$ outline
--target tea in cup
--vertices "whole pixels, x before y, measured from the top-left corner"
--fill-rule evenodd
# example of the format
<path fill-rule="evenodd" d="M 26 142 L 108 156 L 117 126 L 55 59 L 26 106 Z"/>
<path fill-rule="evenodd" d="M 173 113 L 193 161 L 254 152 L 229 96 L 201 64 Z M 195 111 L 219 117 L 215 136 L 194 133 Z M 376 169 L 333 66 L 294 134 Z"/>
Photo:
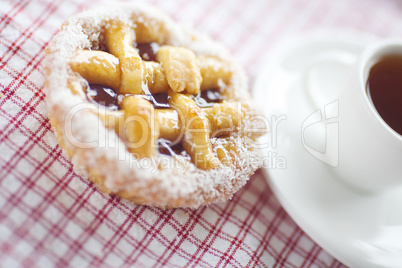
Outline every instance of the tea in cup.
<path fill-rule="evenodd" d="M 349 76 L 345 85 L 336 92 L 338 102 L 339 124 L 338 157 L 337 166 L 331 168 L 342 182 L 356 189 L 371 192 L 379 191 L 402 184 L 402 39 L 389 39 L 372 44 L 365 48 L 356 60 L 343 62 L 334 55 L 315 63 L 316 68 L 329 64 L 333 67 L 335 62 L 338 67 L 348 71 Z M 327 94 L 324 89 L 312 90 L 306 86 L 308 96 L 313 102 L 322 104 L 323 95 Z"/>

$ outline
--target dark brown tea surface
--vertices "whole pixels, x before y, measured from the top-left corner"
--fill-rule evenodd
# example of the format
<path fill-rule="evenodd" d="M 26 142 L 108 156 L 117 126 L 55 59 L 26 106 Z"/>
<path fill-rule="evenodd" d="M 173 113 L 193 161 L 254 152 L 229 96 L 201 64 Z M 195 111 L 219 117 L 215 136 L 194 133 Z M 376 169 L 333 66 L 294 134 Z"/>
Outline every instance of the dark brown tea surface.
<path fill-rule="evenodd" d="M 367 83 L 367 93 L 377 111 L 386 123 L 399 134 L 402 135 L 402 55 L 389 55 L 378 59 L 380 60 L 371 67 Z"/>

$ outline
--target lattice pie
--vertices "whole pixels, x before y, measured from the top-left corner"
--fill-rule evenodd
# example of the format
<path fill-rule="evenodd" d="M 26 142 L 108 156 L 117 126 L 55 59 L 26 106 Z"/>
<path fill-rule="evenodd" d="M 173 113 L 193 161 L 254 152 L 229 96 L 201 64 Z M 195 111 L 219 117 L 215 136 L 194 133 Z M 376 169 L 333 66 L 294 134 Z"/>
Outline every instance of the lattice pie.
<path fill-rule="evenodd" d="M 175 24 L 170 18 L 149 6 L 128 4 L 113 4 L 82 13 L 67 20 L 49 45 L 45 61 L 47 104 L 48 112 L 59 143 L 69 156 L 77 169 L 82 171 L 103 191 L 137 203 L 165 207 L 194 207 L 228 199 L 245 184 L 249 177 L 260 165 L 259 155 L 253 143 L 260 133 L 258 115 L 251 107 L 244 73 L 220 45 L 190 29 Z"/>

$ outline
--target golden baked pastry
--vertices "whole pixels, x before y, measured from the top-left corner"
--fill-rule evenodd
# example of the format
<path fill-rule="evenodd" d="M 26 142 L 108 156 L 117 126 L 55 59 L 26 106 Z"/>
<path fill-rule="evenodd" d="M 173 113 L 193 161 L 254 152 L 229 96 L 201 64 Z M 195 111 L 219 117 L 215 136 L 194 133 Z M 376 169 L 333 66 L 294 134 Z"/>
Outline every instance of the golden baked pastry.
<path fill-rule="evenodd" d="M 48 114 L 60 145 L 70 157 L 76 169 L 82 171 L 103 191 L 137 203 L 165 207 L 192 207 L 227 200 L 246 183 L 249 177 L 260 165 L 258 150 L 253 145 L 260 132 L 256 112 L 251 107 L 244 73 L 221 46 L 207 38 L 175 23 L 159 11 L 146 5 L 130 4 L 113 4 L 84 12 L 67 20 L 47 48 L 44 66 L 46 77 L 45 89 Z"/>

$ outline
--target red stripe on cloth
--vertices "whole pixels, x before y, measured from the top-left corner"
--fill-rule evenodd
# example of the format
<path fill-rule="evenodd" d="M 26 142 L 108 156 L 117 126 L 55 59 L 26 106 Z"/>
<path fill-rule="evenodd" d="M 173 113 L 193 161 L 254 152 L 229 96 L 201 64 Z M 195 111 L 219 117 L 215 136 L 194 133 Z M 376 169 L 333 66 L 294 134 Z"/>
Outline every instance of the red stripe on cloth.
<path fill-rule="evenodd" d="M 7 64 L 10 59 L 14 56 L 24 43 L 25 42 L 31 37 L 35 30 L 39 28 L 46 20 L 55 10 L 58 7 L 52 2 L 46 6 L 46 8 L 30 26 L 22 31 L 20 37 L 13 41 L 13 42 L 9 48 L 6 53 L 5 53 L 1 56 L 2 62 L 1 60 L 0 71 Z"/>
<path fill-rule="evenodd" d="M 253 229 L 252 226 L 254 222 L 258 217 L 259 212 L 262 207 L 265 203 L 264 195 L 266 197 L 266 192 L 261 192 L 257 197 L 258 201 L 251 206 L 248 210 L 248 216 L 244 219 L 242 224 L 239 228 L 239 233 L 235 234 L 231 243 L 227 250 L 224 254 L 225 256 L 234 256 L 237 250 L 241 249 L 246 251 L 250 255 L 254 256 L 252 250 L 245 249 L 243 245 L 247 235 L 249 235 L 249 232 Z M 222 266 L 226 266 L 230 263 L 228 258 L 226 257 L 226 259 Z M 222 263 L 223 259 L 218 263 L 218 267 Z M 261 265 L 264 263 L 260 263 L 257 265 Z M 260 261 L 256 259 L 255 261 Z M 240 235 L 243 233 L 243 236 Z"/>
<path fill-rule="evenodd" d="M 8 12 L 1 18 L 0 19 L 0 32 L 2 32 L 6 27 L 11 22 L 13 17 L 15 16 L 20 12 L 28 5 L 29 1 L 29 0 L 24 1 L 26 2 L 22 1 L 20 3 L 16 3 L 16 5 L 12 6 L 11 10 L 5 11 L 4 9 L 3 12 Z"/>

